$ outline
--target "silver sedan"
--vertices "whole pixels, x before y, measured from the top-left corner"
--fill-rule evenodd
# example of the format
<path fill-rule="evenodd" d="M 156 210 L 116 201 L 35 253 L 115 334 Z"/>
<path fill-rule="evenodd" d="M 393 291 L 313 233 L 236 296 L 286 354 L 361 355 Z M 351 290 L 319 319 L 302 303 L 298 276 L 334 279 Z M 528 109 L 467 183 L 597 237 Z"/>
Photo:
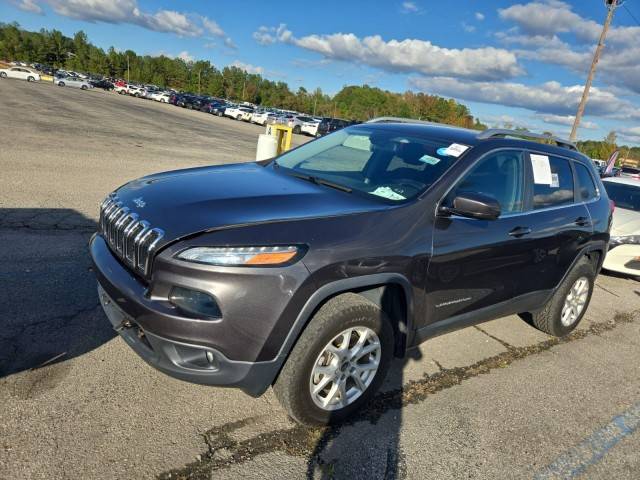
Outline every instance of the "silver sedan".
<path fill-rule="evenodd" d="M 80 88 L 83 90 L 88 90 L 92 87 L 87 80 L 82 79 L 78 77 L 65 77 L 61 78 L 56 78 L 55 84 L 62 87 L 69 87 Z"/>

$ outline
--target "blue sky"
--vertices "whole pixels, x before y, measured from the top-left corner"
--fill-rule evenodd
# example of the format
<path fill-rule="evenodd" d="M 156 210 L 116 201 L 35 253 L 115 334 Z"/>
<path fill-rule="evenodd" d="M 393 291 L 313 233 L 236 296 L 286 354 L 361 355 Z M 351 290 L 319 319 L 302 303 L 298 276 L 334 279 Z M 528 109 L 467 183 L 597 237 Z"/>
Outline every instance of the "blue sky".
<path fill-rule="evenodd" d="M 103 48 L 132 49 L 141 54 L 163 54 L 191 59 L 207 59 L 217 66 L 234 64 L 272 79 L 286 81 L 294 89 L 300 86 L 335 93 L 344 85 L 365 83 L 394 91 L 416 90 L 452 97 L 470 106 L 473 114 L 489 125 L 510 124 L 567 136 L 606 11 L 601 0 L 522 0 L 378 1 L 269 2 L 249 0 L 181 1 L 113 0 L 0 0 L 0 17 L 4 22 L 17 21 L 26 29 L 55 28 L 70 36 L 82 28 L 93 43 Z M 629 1 L 617 10 L 578 137 L 600 139 L 614 129 L 622 142 L 640 145 L 640 26 L 633 17 L 640 19 L 640 1 Z"/>

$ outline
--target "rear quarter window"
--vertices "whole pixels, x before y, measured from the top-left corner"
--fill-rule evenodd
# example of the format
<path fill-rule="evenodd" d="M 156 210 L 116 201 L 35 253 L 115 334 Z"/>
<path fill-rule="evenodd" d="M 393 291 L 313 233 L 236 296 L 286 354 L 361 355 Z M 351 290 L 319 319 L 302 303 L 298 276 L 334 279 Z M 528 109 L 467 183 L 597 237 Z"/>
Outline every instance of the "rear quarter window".
<path fill-rule="evenodd" d="M 587 201 L 595 199 L 598 195 L 598 191 L 592 176 L 587 167 L 575 161 L 574 164 L 578 186 L 578 199 L 581 201 Z"/>

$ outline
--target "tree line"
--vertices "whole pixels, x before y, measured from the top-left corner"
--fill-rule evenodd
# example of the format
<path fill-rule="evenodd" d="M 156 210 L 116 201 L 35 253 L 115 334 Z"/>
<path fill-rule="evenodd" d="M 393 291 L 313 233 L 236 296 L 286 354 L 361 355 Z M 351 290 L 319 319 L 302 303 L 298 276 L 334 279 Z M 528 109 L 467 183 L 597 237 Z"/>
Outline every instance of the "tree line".
<path fill-rule="evenodd" d="M 17 23 L 0 24 L 0 59 L 46 64 L 51 67 L 90 73 L 189 92 L 310 113 L 320 116 L 331 116 L 364 121 L 374 116 L 398 116 L 422 119 L 467 127 L 482 129 L 487 128 L 471 115 L 468 107 L 453 100 L 427 94 L 410 92 L 396 93 L 368 86 L 346 86 L 334 96 L 326 94 L 319 88 L 309 91 L 302 87 L 293 92 L 286 82 L 269 80 L 259 74 L 249 73 L 232 65 L 220 69 L 208 61 L 201 60 L 191 61 L 165 56 L 138 55 L 133 50 L 119 51 L 112 47 L 106 51 L 92 44 L 83 31 L 79 31 L 71 38 L 54 29 L 32 32 L 21 29 Z"/>
<path fill-rule="evenodd" d="M 0 59 L 46 64 L 51 67 L 90 73 L 189 92 L 304 112 L 319 116 L 337 117 L 362 121 L 377 116 L 394 116 L 419 119 L 481 130 L 488 128 L 474 117 L 467 106 L 456 101 L 438 96 L 408 91 L 403 93 L 391 92 L 367 85 L 343 87 L 338 93 L 332 96 L 325 93 L 319 88 L 309 91 L 302 87 L 293 92 L 286 82 L 270 80 L 233 66 L 218 68 L 209 61 L 188 61 L 163 55 L 138 55 L 133 50 L 118 51 L 111 47 L 106 51 L 92 44 L 84 32 L 79 30 L 71 39 L 57 30 L 42 29 L 38 32 L 25 31 L 17 23 L 5 24 L 0 22 Z M 622 158 L 640 159 L 640 147 L 618 146 L 613 132 L 601 141 L 590 140 L 578 142 L 578 149 L 592 158 L 607 159 L 615 149 L 620 149 Z"/>

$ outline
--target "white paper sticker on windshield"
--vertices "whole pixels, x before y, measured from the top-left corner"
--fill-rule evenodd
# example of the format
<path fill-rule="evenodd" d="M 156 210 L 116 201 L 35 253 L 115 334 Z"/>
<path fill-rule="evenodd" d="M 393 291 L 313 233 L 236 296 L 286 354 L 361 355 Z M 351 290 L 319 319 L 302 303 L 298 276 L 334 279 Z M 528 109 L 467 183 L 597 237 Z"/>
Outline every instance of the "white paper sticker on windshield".
<path fill-rule="evenodd" d="M 458 157 L 464 153 L 469 147 L 465 145 L 455 143 L 453 144 L 452 144 L 443 151 L 443 154 L 449 156 Z"/>
<path fill-rule="evenodd" d="M 388 187 L 378 187 L 377 189 L 371 192 L 372 194 L 393 200 L 403 200 L 406 198 L 399 194 L 390 188 Z"/>
<path fill-rule="evenodd" d="M 542 155 L 532 154 L 530 155 L 533 174 L 535 184 L 539 184 L 552 185 L 552 175 L 548 156 Z"/>
<path fill-rule="evenodd" d="M 557 173 L 552 173 L 552 181 L 550 186 L 553 188 L 559 188 L 559 177 Z"/>

